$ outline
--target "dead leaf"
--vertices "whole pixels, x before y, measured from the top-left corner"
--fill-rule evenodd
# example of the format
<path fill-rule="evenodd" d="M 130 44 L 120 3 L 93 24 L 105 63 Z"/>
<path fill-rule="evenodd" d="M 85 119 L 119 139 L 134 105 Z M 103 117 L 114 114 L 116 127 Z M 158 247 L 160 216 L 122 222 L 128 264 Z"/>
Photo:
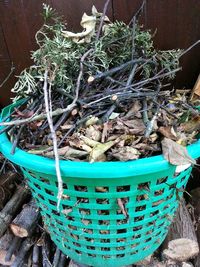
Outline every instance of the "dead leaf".
<path fill-rule="evenodd" d="M 116 144 L 116 140 L 114 141 L 110 141 L 106 143 L 102 144 L 100 143 L 93 147 L 93 148 L 89 156 L 89 160 L 91 163 L 94 162 L 103 154 L 108 150 L 115 144 Z"/>
<path fill-rule="evenodd" d="M 70 139 L 69 143 L 71 147 L 75 147 L 83 150 L 88 152 L 89 153 L 91 152 L 92 148 L 84 143 L 84 141 L 79 139 L 80 138 L 75 138 L 71 140 Z"/>
<path fill-rule="evenodd" d="M 138 159 L 141 153 L 136 149 L 132 147 L 128 146 L 125 146 L 117 149 L 113 149 L 112 152 L 112 156 L 121 161 L 125 161 Z"/>
<path fill-rule="evenodd" d="M 173 127 L 168 126 L 166 127 L 159 127 L 158 131 L 165 137 L 169 138 L 169 139 L 177 141 L 175 140 L 177 140 L 177 136 L 175 132 Z"/>
<path fill-rule="evenodd" d="M 68 146 L 64 146 L 66 147 L 59 148 L 58 151 L 59 156 L 61 156 L 67 159 L 68 158 L 77 158 L 79 159 L 88 155 L 88 152 L 75 149 L 72 148 Z M 45 156 L 50 157 L 54 157 L 54 153 L 55 152 L 52 151 L 44 153 Z"/>
<path fill-rule="evenodd" d="M 134 119 L 136 120 L 124 120 L 122 121 L 124 125 L 125 125 L 129 128 L 131 133 L 134 134 L 144 134 L 144 132 L 146 128 L 142 120 L 138 119 Z"/>
<path fill-rule="evenodd" d="M 173 165 L 179 166 L 177 165 L 191 164 L 195 164 L 196 162 L 195 160 L 190 157 L 187 151 L 186 147 L 182 146 L 183 145 L 178 144 L 172 140 L 167 138 L 164 138 L 162 142 L 162 150 L 164 158 Z"/>
<path fill-rule="evenodd" d="M 90 43 L 92 38 L 95 34 L 95 29 L 97 21 L 97 17 L 101 16 L 101 13 L 98 13 L 96 8 L 93 5 L 92 10 L 92 15 L 90 16 L 88 16 L 85 12 L 82 17 L 81 23 L 80 23 L 84 30 L 83 31 L 79 33 L 75 33 L 68 31 L 62 31 L 63 35 L 67 38 L 71 38 L 74 42 L 79 43 Z M 109 21 L 108 17 L 106 15 L 104 18 L 104 21 Z"/>
<path fill-rule="evenodd" d="M 92 139 L 82 135 L 80 135 L 79 138 L 84 141 L 85 144 L 91 147 L 94 147 L 98 145 L 98 144 L 102 144 L 101 143 L 93 140 Z"/>
<path fill-rule="evenodd" d="M 192 133 L 194 131 L 200 131 L 200 115 L 199 115 L 197 116 L 196 116 L 190 120 L 181 124 L 179 128 L 181 130 L 188 133 Z"/>
<path fill-rule="evenodd" d="M 142 106 L 140 102 L 139 101 L 135 101 L 133 105 L 129 111 L 127 113 L 124 118 L 128 119 L 131 118 L 138 117 L 136 118 L 141 118 L 142 114 L 141 116 L 141 112 L 138 112 L 141 110 Z"/>
<path fill-rule="evenodd" d="M 12 117 L 23 118 L 29 118 L 33 116 L 34 115 L 34 111 L 31 111 L 21 112 L 19 109 L 15 108 L 14 109 L 16 113 L 17 114 L 12 115 Z"/>
<path fill-rule="evenodd" d="M 118 198 L 117 201 L 117 203 L 123 214 L 127 219 L 128 215 L 126 210 L 124 206 L 124 204 L 122 200 L 123 199 Z"/>
<path fill-rule="evenodd" d="M 99 120 L 99 118 L 94 116 L 93 116 L 87 120 L 85 124 L 86 128 L 87 127 L 91 125 L 95 125 Z"/>
<path fill-rule="evenodd" d="M 100 141 L 101 139 L 101 132 L 99 130 L 95 129 L 95 127 L 91 125 L 90 126 L 86 128 L 85 136 L 92 139 L 92 140 L 96 141 Z"/>

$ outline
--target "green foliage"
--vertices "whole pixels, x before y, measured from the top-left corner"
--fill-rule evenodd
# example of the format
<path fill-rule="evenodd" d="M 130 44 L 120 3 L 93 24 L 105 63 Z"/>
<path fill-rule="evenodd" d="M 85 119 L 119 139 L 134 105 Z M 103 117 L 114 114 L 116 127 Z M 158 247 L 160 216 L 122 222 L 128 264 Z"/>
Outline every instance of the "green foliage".
<path fill-rule="evenodd" d="M 62 88 L 68 92 L 73 91 L 76 85 L 77 79 L 80 69 L 80 60 L 83 54 L 91 48 L 95 51 L 87 57 L 87 61 L 84 67 L 84 77 L 86 78 L 91 75 L 101 72 L 120 65 L 134 58 L 140 58 L 154 60 L 156 64 L 156 71 L 164 67 L 166 72 L 175 69 L 179 64 L 180 50 L 160 51 L 155 51 L 153 44 L 152 35 L 150 31 L 144 30 L 136 24 L 134 29 L 122 22 L 117 21 L 104 26 L 100 37 L 97 41 L 94 35 L 90 43 L 75 43 L 72 39 L 64 37 L 63 33 L 66 29 L 65 24 L 62 20 L 51 7 L 44 5 L 43 15 L 44 17 L 44 24 L 40 30 L 36 33 L 36 41 L 39 47 L 36 51 L 32 52 L 32 58 L 34 62 L 33 66 L 23 71 L 19 77 L 19 79 L 12 91 L 17 94 L 17 99 L 28 96 L 30 94 L 41 93 L 41 83 L 43 80 L 45 69 L 48 66 L 49 78 L 49 82 L 52 86 L 52 91 L 55 88 Z M 144 78 L 150 77 L 155 70 L 151 64 L 145 64 L 142 69 L 140 75 Z M 172 74 L 169 78 L 173 78 Z"/>

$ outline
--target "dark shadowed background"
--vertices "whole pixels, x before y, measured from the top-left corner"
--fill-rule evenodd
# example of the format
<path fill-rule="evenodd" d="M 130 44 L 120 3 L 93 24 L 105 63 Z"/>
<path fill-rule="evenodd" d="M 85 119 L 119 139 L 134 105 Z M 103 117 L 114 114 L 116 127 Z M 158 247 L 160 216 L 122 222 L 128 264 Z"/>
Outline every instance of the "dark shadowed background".
<path fill-rule="evenodd" d="M 15 76 L 19 74 L 23 69 L 31 64 L 30 55 L 30 51 L 36 49 L 34 38 L 35 33 L 40 27 L 42 23 L 41 15 L 43 2 L 50 4 L 54 8 L 56 8 L 59 13 L 65 17 L 70 29 L 78 30 L 81 17 L 84 11 L 89 13 L 93 4 L 97 7 L 98 10 L 102 10 L 105 2 L 104 0 L 51 0 L 47 1 L 35 0 L 0 0 L 0 105 L 4 106 L 9 103 L 10 91 L 16 79 Z M 194 0 L 147 0 L 147 5 L 141 20 L 145 27 L 152 29 L 152 32 L 156 31 L 155 41 L 156 47 L 161 49 L 186 48 L 200 38 L 200 1 Z M 200 71 L 200 45 L 191 51 L 182 59 L 181 64 L 183 69 L 178 75 L 173 85 L 177 88 L 192 88 Z M 134 13 L 142 3 L 142 0 L 112 0 L 109 7 L 108 14 L 111 19 L 119 19 L 128 22 Z M 15 67 L 15 71 L 7 82 L 2 87 L 1 84 L 7 76 L 11 69 L 12 63 Z"/>

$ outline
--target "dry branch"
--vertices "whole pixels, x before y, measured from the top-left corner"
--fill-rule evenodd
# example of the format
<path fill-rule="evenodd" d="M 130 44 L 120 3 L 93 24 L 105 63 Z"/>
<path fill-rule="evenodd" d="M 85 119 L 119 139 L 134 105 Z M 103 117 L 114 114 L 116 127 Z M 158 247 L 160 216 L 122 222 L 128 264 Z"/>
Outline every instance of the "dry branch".
<path fill-rule="evenodd" d="M 15 193 L 12 197 L 7 203 L 3 209 L 0 213 L 0 237 L 3 235 L 6 230 L 8 226 L 11 222 L 14 216 L 15 216 L 19 209 L 26 200 L 29 194 L 29 190 L 25 187 L 23 186 L 19 186 Z"/>
<path fill-rule="evenodd" d="M 31 236 L 35 229 L 37 225 L 38 221 L 40 217 L 39 210 L 36 205 L 34 200 L 32 200 L 27 204 L 26 204 L 22 210 L 16 217 L 12 222 L 10 225 L 10 227 L 12 231 L 15 235 L 16 236 L 23 238 L 24 237 Z"/>

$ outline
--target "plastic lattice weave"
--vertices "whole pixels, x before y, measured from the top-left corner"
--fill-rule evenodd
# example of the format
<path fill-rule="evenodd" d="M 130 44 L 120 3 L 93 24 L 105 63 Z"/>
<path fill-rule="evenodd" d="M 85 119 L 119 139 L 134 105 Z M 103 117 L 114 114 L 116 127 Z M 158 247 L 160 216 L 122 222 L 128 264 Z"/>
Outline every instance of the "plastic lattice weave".
<path fill-rule="evenodd" d="M 153 252 L 161 243 L 166 235 L 174 214 L 178 205 L 178 200 L 181 195 L 190 175 L 191 167 L 183 172 L 176 176 L 172 174 L 162 173 L 145 176 L 136 176 L 125 178 L 119 180 L 111 179 L 105 180 L 78 179 L 67 177 L 63 177 L 64 183 L 64 194 L 61 203 L 60 213 L 57 212 L 57 180 L 56 176 L 46 175 L 34 172 L 34 173 L 24 169 L 24 174 L 27 178 L 33 194 L 41 210 L 45 224 L 53 240 L 59 248 L 67 255 L 79 262 L 94 266 L 122 266 L 131 263 L 137 262 Z M 128 216 L 124 215 L 118 204 L 119 199 L 123 201 Z M 97 187 L 103 187 L 106 192 L 99 192 Z"/>
<path fill-rule="evenodd" d="M 99 162 L 91 164 L 87 162 L 76 162 L 60 160 L 60 168 L 64 185 L 64 189 L 59 212 L 57 210 L 57 201 L 58 187 L 54 160 L 39 156 L 30 154 L 17 148 L 14 155 L 11 154 L 12 144 L 4 132 L 0 137 L 0 150 L 6 158 L 21 167 L 32 191 L 33 196 L 41 210 L 44 222 L 50 234 L 52 239 L 63 253 L 80 263 L 95 267 L 118 267 L 134 263 L 143 259 L 155 251 L 163 241 L 165 237 L 178 205 L 179 199 L 182 195 L 192 169 L 192 166 L 178 174 L 175 173 L 176 167 L 168 163 L 161 155 L 127 162 Z M 200 154 L 200 139 L 195 144 L 189 145 L 187 149 L 192 158 L 198 158 Z M 14 107 L 18 106 L 20 101 L 2 109 L 0 121 L 11 113 Z"/>

